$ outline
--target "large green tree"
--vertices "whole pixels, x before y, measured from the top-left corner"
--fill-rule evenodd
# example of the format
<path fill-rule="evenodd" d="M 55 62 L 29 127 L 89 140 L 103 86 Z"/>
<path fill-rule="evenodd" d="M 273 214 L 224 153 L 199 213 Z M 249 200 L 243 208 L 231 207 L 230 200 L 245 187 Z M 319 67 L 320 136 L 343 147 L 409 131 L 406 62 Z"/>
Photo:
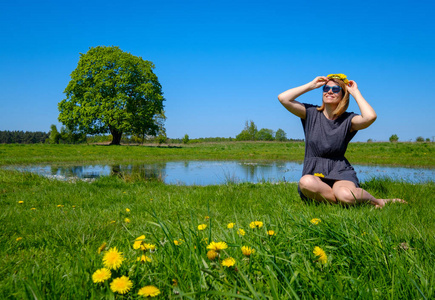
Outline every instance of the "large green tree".
<path fill-rule="evenodd" d="M 112 144 L 120 144 L 122 133 L 156 135 L 161 124 L 157 124 L 155 116 L 163 113 L 163 97 L 162 88 L 157 77 L 152 71 L 155 67 L 153 63 L 123 51 L 117 47 L 99 46 L 91 49 L 85 54 L 81 54 L 77 67 L 71 74 L 71 80 L 65 90 L 66 98 L 58 104 L 59 112 L 59 120 L 71 131 L 75 133 L 98 134 L 111 133 L 113 137 Z"/>

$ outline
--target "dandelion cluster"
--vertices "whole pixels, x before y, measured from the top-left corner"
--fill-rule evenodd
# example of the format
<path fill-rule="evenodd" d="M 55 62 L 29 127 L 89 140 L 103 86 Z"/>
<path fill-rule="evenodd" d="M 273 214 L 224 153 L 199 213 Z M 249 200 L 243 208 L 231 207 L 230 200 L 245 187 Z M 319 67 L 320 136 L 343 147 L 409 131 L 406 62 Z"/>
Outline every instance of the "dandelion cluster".
<path fill-rule="evenodd" d="M 105 251 L 102 259 L 104 267 L 97 270 L 92 274 L 92 281 L 97 284 L 100 284 L 110 280 L 112 277 L 113 273 L 121 275 L 112 279 L 110 283 L 110 289 L 113 293 L 117 293 L 122 295 L 130 292 L 134 285 L 133 281 L 127 276 L 120 274 L 124 268 L 121 269 L 124 261 L 134 261 L 132 260 L 128 260 L 124 257 L 123 253 L 118 250 L 117 247 L 113 247 L 106 251 Z M 151 250 L 156 250 L 156 246 L 145 242 L 145 235 L 139 236 L 141 237 L 136 238 L 133 244 L 133 248 L 140 251 Z M 141 288 L 138 292 L 138 296 L 149 297 L 154 297 L 160 294 L 160 290 L 154 286 L 150 285 Z M 150 256 L 143 254 L 135 260 L 142 263 L 146 262 L 151 264 L 152 260 Z M 103 243 L 96 252 L 101 253 L 105 248 L 107 243 Z M 127 267 L 131 273 L 132 268 Z"/>
<path fill-rule="evenodd" d="M 221 241 L 214 241 L 205 233 L 192 231 L 195 241 L 189 240 L 190 236 L 183 236 L 186 240 L 174 238 L 170 240 L 166 237 L 155 244 L 147 239 L 145 235 L 141 235 L 134 239 L 131 245 L 134 251 L 130 251 L 136 253 L 136 257 L 124 257 L 124 253 L 120 251 L 115 247 L 106 250 L 106 242 L 99 247 L 97 252 L 102 254 L 103 267 L 95 271 L 92 275 L 92 281 L 102 287 L 106 286 L 113 292 L 128 298 L 143 297 L 171 297 L 163 292 L 157 287 L 153 285 L 142 285 L 143 278 L 150 278 L 151 274 L 159 274 L 155 268 L 169 264 L 160 264 L 160 257 L 155 257 L 157 249 L 156 244 L 163 248 L 168 246 L 173 249 L 164 252 L 170 254 L 172 250 L 184 259 L 183 251 L 196 251 L 195 257 L 200 257 L 209 272 L 219 272 L 220 276 L 231 278 L 246 270 L 250 266 L 255 266 L 264 259 L 265 253 L 256 253 L 262 249 L 270 248 L 268 244 L 283 242 L 270 237 L 278 235 L 275 231 L 266 227 L 262 221 L 255 220 L 247 224 L 253 231 L 246 232 L 243 228 L 238 228 L 237 233 L 232 231 L 228 232 L 235 240 Z M 328 263 L 328 256 L 322 248 L 315 246 L 312 252 L 315 258 L 313 262 L 322 270 L 321 265 Z M 173 284 L 169 285 L 174 295 L 179 295 L 185 286 L 182 282 L 178 283 L 177 279 L 181 278 L 172 279 Z M 322 221 L 317 218 L 309 220 L 311 224 L 318 224 Z M 236 224 L 232 222 L 226 224 L 228 229 L 235 228 Z M 199 224 L 198 231 L 205 230 L 207 224 Z M 152 273 L 138 276 L 138 272 L 147 272 L 148 269 Z M 140 285 L 135 278 L 142 278 Z M 264 275 L 253 274 L 259 278 Z M 262 244 L 256 244 L 256 239 Z M 129 251 L 125 251 L 127 256 Z"/>
<path fill-rule="evenodd" d="M 259 221 L 254 221 L 252 222 L 251 222 L 249 226 L 251 226 L 249 227 L 253 229 L 258 228 L 262 228 L 263 226 L 263 222 Z"/>

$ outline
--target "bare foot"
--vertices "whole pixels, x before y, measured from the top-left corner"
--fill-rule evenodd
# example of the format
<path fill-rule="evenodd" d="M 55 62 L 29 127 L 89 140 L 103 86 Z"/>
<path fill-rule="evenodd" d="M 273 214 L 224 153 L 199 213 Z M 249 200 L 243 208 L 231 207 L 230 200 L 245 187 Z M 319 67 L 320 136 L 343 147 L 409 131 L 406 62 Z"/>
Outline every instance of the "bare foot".
<path fill-rule="evenodd" d="M 389 203 L 389 202 L 393 203 L 396 202 L 403 203 L 407 203 L 406 201 L 401 199 L 395 198 L 393 199 L 376 199 L 381 202 L 383 203 L 381 204 L 379 204 L 375 205 L 375 208 L 381 208 L 385 206 L 385 204 Z"/>

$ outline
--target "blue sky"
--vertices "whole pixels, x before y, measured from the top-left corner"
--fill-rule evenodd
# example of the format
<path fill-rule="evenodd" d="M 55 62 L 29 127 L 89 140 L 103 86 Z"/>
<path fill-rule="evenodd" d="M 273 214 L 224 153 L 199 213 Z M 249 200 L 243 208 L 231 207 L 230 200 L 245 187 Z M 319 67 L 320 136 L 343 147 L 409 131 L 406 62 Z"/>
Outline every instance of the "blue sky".
<path fill-rule="evenodd" d="M 191 138 L 204 137 L 235 137 L 243 128 L 246 120 L 253 120 L 258 128 L 283 129 L 289 138 L 304 138 L 300 120 L 285 110 L 276 98 L 283 91 L 310 81 L 316 76 L 342 72 L 357 82 L 362 93 L 378 114 L 378 119 L 372 126 L 358 133 L 353 141 L 386 141 L 393 134 L 397 134 L 400 141 L 414 140 L 419 136 L 432 139 L 435 135 L 434 115 L 435 61 L 435 23 L 433 19 L 435 4 L 431 1 L 273 1 L 164 1 L 70 1 L 0 1 L 0 130 L 49 131 L 51 123 L 59 126 L 57 104 L 65 97 L 63 93 L 77 64 L 80 54 L 95 46 L 119 46 L 122 50 L 151 61 L 156 65 L 155 71 L 163 88 L 167 120 L 166 125 L 168 137 L 178 138 L 188 134 Z M 321 90 L 314 90 L 300 97 L 299 101 L 317 104 L 321 104 Z M 359 112 L 356 102 L 351 98 L 350 111 Z"/>

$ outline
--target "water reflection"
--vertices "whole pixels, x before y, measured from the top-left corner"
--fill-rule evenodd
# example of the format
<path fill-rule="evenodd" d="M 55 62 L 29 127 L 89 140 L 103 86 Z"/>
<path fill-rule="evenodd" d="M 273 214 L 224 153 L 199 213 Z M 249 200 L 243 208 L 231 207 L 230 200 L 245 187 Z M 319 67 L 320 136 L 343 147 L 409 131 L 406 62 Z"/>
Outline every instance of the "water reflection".
<path fill-rule="evenodd" d="M 55 166 L 33 166 L 14 168 L 19 170 L 37 173 L 44 176 L 61 179 L 77 178 L 90 180 L 102 176 L 117 176 L 128 179 L 139 180 L 155 180 L 170 184 L 199 185 L 208 185 L 228 183 L 251 182 L 255 183 L 264 181 L 275 182 L 283 181 L 290 182 L 297 182 L 301 176 L 302 164 L 293 162 L 251 162 L 229 161 L 180 161 L 178 162 L 162 162 L 146 164 L 136 164 L 124 165 L 120 164 L 108 165 Z M 374 177 L 388 177 L 394 180 L 400 180 L 415 183 L 433 181 L 435 173 L 433 169 L 400 168 L 377 166 L 365 166 L 353 165 L 361 182 L 367 181 Z"/>

